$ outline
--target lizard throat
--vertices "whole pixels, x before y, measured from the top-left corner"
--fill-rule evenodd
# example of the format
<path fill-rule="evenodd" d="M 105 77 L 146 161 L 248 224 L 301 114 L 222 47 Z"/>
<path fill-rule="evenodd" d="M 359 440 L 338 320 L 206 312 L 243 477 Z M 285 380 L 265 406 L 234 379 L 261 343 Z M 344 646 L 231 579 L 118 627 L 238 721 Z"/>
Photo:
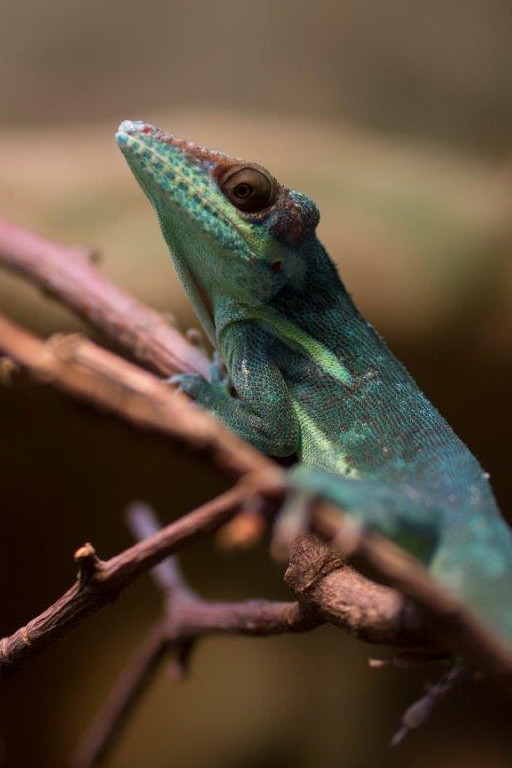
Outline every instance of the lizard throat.
<path fill-rule="evenodd" d="M 213 308 L 211 300 L 207 292 L 201 282 L 195 277 L 194 273 L 186 263 L 175 254 L 173 254 L 173 258 L 178 274 L 192 304 L 196 314 L 204 330 L 212 343 L 215 343 L 215 326 Z"/>

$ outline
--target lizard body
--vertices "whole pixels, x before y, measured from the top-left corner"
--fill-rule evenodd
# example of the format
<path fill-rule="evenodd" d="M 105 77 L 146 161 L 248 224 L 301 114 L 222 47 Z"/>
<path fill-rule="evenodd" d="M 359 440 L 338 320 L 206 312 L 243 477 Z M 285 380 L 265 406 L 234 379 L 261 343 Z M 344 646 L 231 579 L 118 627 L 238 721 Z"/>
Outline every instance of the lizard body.
<path fill-rule="evenodd" d="M 265 169 L 166 134 L 148 123 L 124 121 L 116 138 L 133 172 L 154 207 L 177 270 L 208 336 L 220 351 L 238 398 L 233 398 L 223 383 L 186 375 L 179 377 L 181 388 L 256 447 L 273 456 L 297 455 L 300 463 L 292 472 L 293 484 L 334 502 L 361 524 L 379 531 L 422 559 L 437 577 L 512 645 L 512 535 L 500 514 L 487 478 L 478 462 L 416 385 L 410 375 L 354 305 L 315 232 L 320 214 L 311 199 L 278 183 Z"/>

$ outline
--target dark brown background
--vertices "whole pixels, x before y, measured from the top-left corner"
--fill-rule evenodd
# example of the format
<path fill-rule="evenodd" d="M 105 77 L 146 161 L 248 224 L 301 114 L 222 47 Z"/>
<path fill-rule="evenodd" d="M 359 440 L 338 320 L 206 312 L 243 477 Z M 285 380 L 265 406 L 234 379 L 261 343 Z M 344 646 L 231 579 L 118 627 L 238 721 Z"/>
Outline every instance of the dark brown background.
<path fill-rule="evenodd" d="M 508 0 L 350 1 L 168 2 L 26 0 L 0 9 L 0 213 L 69 243 L 89 243 L 102 249 L 104 272 L 154 306 L 175 312 L 183 328 L 194 321 L 168 261 L 153 215 L 115 149 L 111 136 L 121 118 L 147 118 L 174 132 L 267 164 L 282 180 L 313 195 L 323 211 L 322 236 L 358 302 L 489 471 L 506 515 L 512 516 L 511 470 L 512 278 L 510 223 L 512 183 L 512 7 Z M 405 706 L 420 692 L 426 673 L 368 669 L 366 659 L 373 651 L 326 627 L 306 636 L 267 640 L 215 639 L 200 645 L 189 681 L 177 687 L 162 674 L 134 718 L 133 726 L 108 765 L 120 767 L 229 768 L 406 768 L 509 767 L 512 759 L 512 703 L 484 685 L 466 686 L 439 707 L 429 725 L 393 752 L 386 746 Z M 122 510 L 134 497 L 150 500 L 167 521 L 221 489 L 223 480 L 191 458 L 39 387 L 0 388 L 0 498 L 2 502 L 2 558 L 0 562 L 0 634 L 9 633 L 60 594 L 73 579 L 72 551 L 87 539 L 106 557 L 129 543 Z M 150 580 L 144 580 L 1 688 L 0 732 L 5 767 L 65 767 L 74 744 L 160 608 Z M 225 556 L 208 543 L 185 553 L 182 562 L 191 580 L 206 596 L 232 598 L 256 595 L 286 597 L 280 569 L 270 563 L 264 548 L 249 554 Z M 80 327 L 71 317 L 10 276 L 0 273 L 0 308 L 41 333 Z"/>

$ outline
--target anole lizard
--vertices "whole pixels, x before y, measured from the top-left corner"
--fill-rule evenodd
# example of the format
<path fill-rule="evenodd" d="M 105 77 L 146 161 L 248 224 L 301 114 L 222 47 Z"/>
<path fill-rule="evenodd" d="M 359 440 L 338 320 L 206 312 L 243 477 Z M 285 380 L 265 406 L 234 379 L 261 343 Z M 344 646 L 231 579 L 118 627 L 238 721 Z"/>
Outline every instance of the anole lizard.
<path fill-rule="evenodd" d="M 154 207 L 178 273 L 208 336 L 220 351 L 238 398 L 233 398 L 224 383 L 189 375 L 179 377 L 180 387 L 240 435 L 266 453 L 278 457 L 296 454 L 300 463 L 292 472 L 292 484 L 331 500 L 361 524 L 382 533 L 419 557 L 438 580 L 449 588 L 512 647 L 512 534 L 499 513 L 486 473 L 354 305 L 315 232 L 320 215 L 312 199 L 279 183 L 264 168 L 171 136 L 144 122 L 124 121 L 115 137 L 132 171 Z"/>

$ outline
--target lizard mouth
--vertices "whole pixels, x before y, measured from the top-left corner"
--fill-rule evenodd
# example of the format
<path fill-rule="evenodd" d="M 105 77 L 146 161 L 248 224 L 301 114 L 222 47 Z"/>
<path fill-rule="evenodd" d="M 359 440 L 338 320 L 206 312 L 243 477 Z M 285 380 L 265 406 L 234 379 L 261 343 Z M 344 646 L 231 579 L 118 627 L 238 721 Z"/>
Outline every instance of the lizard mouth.
<path fill-rule="evenodd" d="M 134 138 L 143 137 L 154 140 L 160 144 L 174 147 L 179 150 L 185 155 L 198 161 L 209 162 L 216 166 L 230 162 L 230 158 L 224 153 L 217 150 L 210 150 L 200 145 L 171 134 L 167 133 L 158 127 L 144 121 L 123 120 L 120 124 L 116 136 L 116 141 L 122 149 L 127 143 L 128 137 Z"/>

